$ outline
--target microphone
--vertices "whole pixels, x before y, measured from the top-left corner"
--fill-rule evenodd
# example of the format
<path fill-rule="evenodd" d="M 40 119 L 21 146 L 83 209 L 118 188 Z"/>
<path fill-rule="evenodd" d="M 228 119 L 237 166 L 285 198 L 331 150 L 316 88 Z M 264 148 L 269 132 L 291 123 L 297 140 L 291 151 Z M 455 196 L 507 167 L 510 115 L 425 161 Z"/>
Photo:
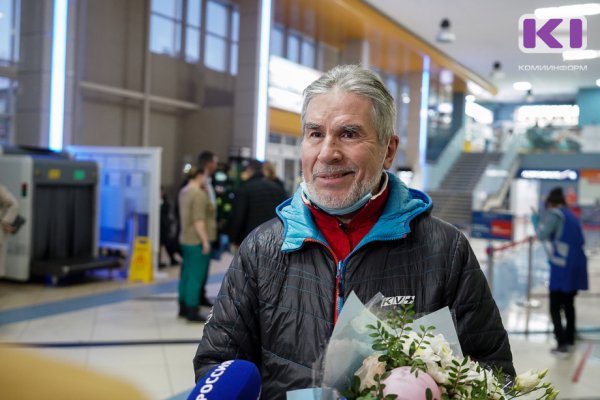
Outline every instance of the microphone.
<path fill-rule="evenodd" d="M 261 376 L 255 364 L 244 360 L 230 360 L 221 363 L 215 367 L 198 380 L 197 384 L 189 395 L 187 400 L 258 400 L 261 393 Z"/>

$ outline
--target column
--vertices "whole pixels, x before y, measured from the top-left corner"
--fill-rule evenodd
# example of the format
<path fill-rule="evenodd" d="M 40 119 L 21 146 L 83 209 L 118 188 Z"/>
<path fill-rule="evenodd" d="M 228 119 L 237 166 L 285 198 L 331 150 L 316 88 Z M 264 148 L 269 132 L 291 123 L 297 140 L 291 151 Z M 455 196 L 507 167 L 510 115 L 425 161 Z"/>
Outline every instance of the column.
<path fill-rule="evenodd" d="M 53 29 L 54 0 L 21 0 L 20 29 L 20 58 L 17 76 L 19 88 L 19 93 L 16 111 L 16 123 L 17 127 L 16 144 L 47 148 L 49 143 L 51 88 Z M 63 141 L 65 145 L 70 144 L 71 136 L 71 121 L 73 117 L 73 95 L 75 88 L 73 69 L 74 61 L 75 32 L 73 28 L 76 21 L 76 5 L 74 1 L 69 1 L 66 24 L 67 36 L 65 52 L 65 79 L 64 104 Z"/>
<path fill-rule="evenodd" d="M 404 78 L 408 85 L 408 91 L 410 102 L 408 105 L 408 119 L 405 152 L 405 156 L 406 164 L 411 167 L 414 173 L 414 177 L 411 186 L 418 188 L 423 188 L 426 180 L 425 174 L 426 152 L 427 141 L 426 122 L 423 124 L 427 117 L 427 109 L 423 110 L 424 116 L 422 119 L 422 102 L 428 100 L 428 86 L 423 88 L 423 76 L 422 72 L 411 72 Z M 426 90 L 425 99 L 423 97 L 423 89 L 427 89 Z"/>
<path fill-rule="evenodd" d="M 260 51 L 261 39 L 268 42 L 270 31 L 265 38 L 261 38 L 261 10 L 263 1 L 270 5 L 270 0 L 247 0 L 239 3 L 240 21 L 238 74 L 235 85 L 234 118 L 231 155 L 247 155 L 251 153 L 254 158 L 257 154 L 256 141 L 258 135 L 257 128 L 257 111 L 268 122 L 268 108 L 259 111 L 259 76 L 262 67 L 268 72 L 268 58 L 266 62 L 260 60 Z M 265 132 L 260 132 L 267 137 L 268 123 L 264 127 Z M 262 89 L 266 92 L 266 80 Z"/>
<path fill-rule="evenodd" d="M 50 96 L 50 80 L 52 45 L 52 26 L 53 0 L 21 0 L 20 30 L 20 60 L 18 74 L 19 95 L 16 110 L 16 116 L 17 134 L 15 140 L 15 144 L 41 147 L 48 147 Z"/>

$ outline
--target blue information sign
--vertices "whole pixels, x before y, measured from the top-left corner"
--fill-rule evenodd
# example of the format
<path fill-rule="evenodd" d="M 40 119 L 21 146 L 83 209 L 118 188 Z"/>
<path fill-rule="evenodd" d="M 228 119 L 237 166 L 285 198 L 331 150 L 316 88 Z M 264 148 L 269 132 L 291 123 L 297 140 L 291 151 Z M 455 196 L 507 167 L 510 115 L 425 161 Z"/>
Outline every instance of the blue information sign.
<path fill-rule="evenodd" d="M 512 214 L 489 212 L 474 211 L 472 214 L 472 227 L 471 236 L 475 238 L 480 238 L 498 240 L 506 240 L 511 241 L 513 236 L 513 218 Z"/>

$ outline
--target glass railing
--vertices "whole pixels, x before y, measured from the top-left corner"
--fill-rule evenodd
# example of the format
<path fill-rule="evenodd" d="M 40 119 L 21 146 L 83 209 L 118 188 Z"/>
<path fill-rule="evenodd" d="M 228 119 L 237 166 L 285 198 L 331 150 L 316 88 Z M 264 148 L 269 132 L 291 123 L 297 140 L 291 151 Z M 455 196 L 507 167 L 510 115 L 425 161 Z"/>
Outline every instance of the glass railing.
<path fill-rule="evenodd" d="M 445 148 L 435 163 L 426 163 L 426 171 L 425 188 L 428 190 L 436 190 L 439 186 L 447 173 L 463 151 L 465 132 L 464 128 L 460 128 Z"/>

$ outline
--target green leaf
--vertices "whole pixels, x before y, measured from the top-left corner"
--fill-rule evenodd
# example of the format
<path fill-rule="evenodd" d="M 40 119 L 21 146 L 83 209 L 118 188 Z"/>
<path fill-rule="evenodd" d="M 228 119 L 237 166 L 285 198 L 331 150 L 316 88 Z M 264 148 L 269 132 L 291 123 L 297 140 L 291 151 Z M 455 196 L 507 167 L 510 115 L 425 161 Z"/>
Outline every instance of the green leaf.
<path fill-rule="evenodd" d="M 426 400 L 433 400 L 433 396 L 432 392 L 430 388 L 427 388 L 426 391 Z"/>

